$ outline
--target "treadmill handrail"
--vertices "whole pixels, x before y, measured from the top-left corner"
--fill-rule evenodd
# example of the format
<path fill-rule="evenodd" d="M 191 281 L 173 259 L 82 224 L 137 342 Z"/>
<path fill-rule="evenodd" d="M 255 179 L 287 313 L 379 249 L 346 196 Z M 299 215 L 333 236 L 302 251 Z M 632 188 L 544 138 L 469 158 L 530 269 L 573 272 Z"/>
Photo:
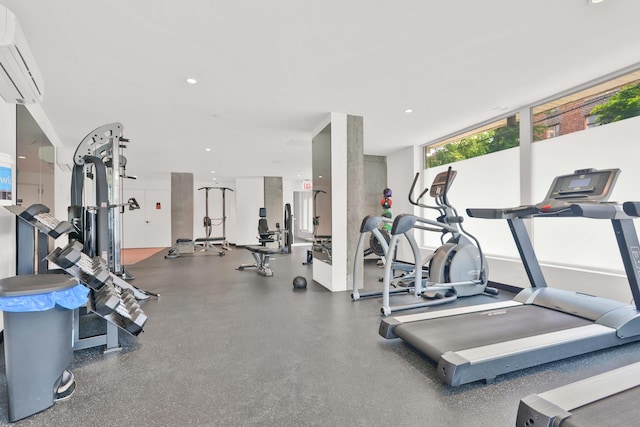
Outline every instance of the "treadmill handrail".
<path fill-rule="evenodd" d="M 623 206 L 617 203 L 590 203 L 575 203 L 570 206 L 571 211 L 574 215 L 587 218 L 598 219 L 630 219 L 630 216 L 625 213 L 623 209 Z"/>
<path fill-rule="evenodd" d="M 441 222 L 426 218 L 419 217 L 411 214 L 399 214 L 394 218 L 391 231 L 391 235 L 398 235 L 403 234 L 414 228 L 431 231 L 439 231 L 452 233 L 456 234 L 459 233 L 459 228 Z"/>
<path fill-rule="evenodd" d="M 634 201 L 628 201 L 623 203 L 623 208 L 624 212 L 631 216 L 637 217 L 640 216 L 640 202 Z"/>
<path fill-rule="evenodd" d="M 524 205 L 510 208 L 467 208 L 466 211 L 468 216 L 477 218 L 490 219 L 503 219 L 519 217 L 527 217 L 532 215 L 537 212 L 537 208 L 532 205 Z"/>
<path fill-rule="evenodd" d="M 551 205 L 550 203 L 542 202 L 535 205 L 525 205 L 507 208 L 467 208 L 467 214 L 471 217 L 486 219 L 505 219 L 514 218 L 558 216 L 567 217 L 582 217 L 596 219 L 629 219 L 630 215 L 623 210 L 623 205 L 613 202 L 586 202 L 559 204 Z M 628 208 L 631 212 L 631 207 Z"/>

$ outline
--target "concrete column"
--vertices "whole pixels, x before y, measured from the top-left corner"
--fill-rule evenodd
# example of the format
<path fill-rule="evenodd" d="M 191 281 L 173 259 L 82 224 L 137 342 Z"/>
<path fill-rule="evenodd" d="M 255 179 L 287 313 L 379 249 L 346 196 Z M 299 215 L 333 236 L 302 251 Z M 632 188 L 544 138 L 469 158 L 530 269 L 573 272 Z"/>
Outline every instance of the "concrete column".
<path fill-rule="evenodd" d="M 193 239 L 194 219 L 194 179 L 192 173 L 181 173 L 171 172 L 171 233 L 172 245 L 179 238 L 188 238 Z"/>
<path fill-rule="evenodd" d="M 275 224 L 278 223 L 283 227 L 283 182 L 282 177 L 264 177 L 264 202 L 267 214 L 267 219 L 270 229 L 271 230 L 275 230 Z"/>
<path fill-rule="evenodd" d="M 347 116 L 347 200 L 346 208 L 347 220 L 347 241 L 346 266 L 347 278 L 346 289 L 351 289 L 351 285 L 353 281 L 353 272 L 356 246 L 360 236 L 359 228 L 364 216 L 364 208 L 365 204 L 364 197 L 365 191 L 364 172 L 365 166 L 363 148 L 363 118 L 359 116 Z M 357 283 L 358 287 L 362 287 L 362 283 Z"/>

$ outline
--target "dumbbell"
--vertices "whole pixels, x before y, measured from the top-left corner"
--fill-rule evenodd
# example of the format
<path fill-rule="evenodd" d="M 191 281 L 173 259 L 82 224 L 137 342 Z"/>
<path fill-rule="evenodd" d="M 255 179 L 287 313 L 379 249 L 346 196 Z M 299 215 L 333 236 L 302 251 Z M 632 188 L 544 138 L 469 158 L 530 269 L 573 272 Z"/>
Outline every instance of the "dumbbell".
<path fill-rule="evenodd" d="M 118 305 L 120 304 L 120 300 L 116 293 L 108 286 L 103 286 L 103 288 L 98 291 L 93 291 L 94 299 L 94 308 L 97 313 L 101 315 L 105 315 L 110 313 L 117 309 Z"/>
<path fill-rule="evenodd" d="M 80 273 L 79 278 L 81 282 L 89 287 L 94 290 L 98 290 L 107 284 L 111 283 L 111 277 L 108 272 L 103 270 L 96 275 L 90 274 L 83 271 Z"/>
<path fill-rule="evenodd" d="M 123 295 L 122 294 L 120 298 L 127 307 L 139 307 L 139 305 L 136 299 L 133 295 L 127 294 Z"/>
<path fill-rule="evenodd" d="M 84 270 L 92 274 L 98 272 L 98 271 L 107 269 L 107 265 L 105 260 L 100 257 L 89 258 L 86 254 L 82 254 L 80 259 L 77 264 Z"/>
<path fill-rule="evenodd" d="M 66 221 L 60 221 L 52 215 L 48 213 L 43 213 L 36 216 L 35 218 L 49 229 L 47 234 L 55 239 L 64 234 L 69 233 L 74 230 L 73 226 L 70 222 Z"/>
<path fill-rule="evenodd" d="M 143 327 L 147 320 L 147 316 L 145 314 L 142 310 L 136 310 L 128 321 L 125 321 L 126 325 L 125 329 L 133 335 L 138 335 L 143 329 Z"/>
<path fill-rule="evenodd" d="M 57 248 L 50 254 L 55 257 L 54 262 L 62 268 L 64 269 L 69 268 L 77 264 L 81 257 L 81 253 L 74 244 L 70 244 L 63 249 Z"/>
<path fill-rule="evenodd" d="M 33 204 L 23 211 L 19 216 L 24 219 L 30 222 L 36 216 L 40 214 L 50 212 L 50 209 L 44 205 L 40 204 Z"/>

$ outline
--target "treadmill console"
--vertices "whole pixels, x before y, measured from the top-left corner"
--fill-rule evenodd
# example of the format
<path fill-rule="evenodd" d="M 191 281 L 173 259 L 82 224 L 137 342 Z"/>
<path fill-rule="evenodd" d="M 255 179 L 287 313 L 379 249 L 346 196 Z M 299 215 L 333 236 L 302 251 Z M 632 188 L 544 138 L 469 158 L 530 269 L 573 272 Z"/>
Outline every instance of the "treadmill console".
<path fill-rule="evenodd" d="M 556 177 L 543 201 L 533 205 L 523 205 L 506 209 L 484 208 L 467 208 L 467 214 L 472 217 L 492 219 L 509 217 L 514 218 L 522 218 L 531 216 L 542 215 L 566 216 L 577 215 L 585 216 L 584 208 L 588 208 L 590 212 L 587 216 L 600 218 L 615 215 L 615 208 L 611 209 L 613 204 L 603 204 L 609 199 L 615 183 L 621 171 L 617 168 L 600 170 L 592 169 L 584 169 L 578 170 L 573 173 Z"/>
<path fill-rule="evenodd" d="M 621 169 L 608 169 L 602 170 L 588 169 L 576 170 L 573 174 L 559 176 L 555 178 L 544 200 L 535 206 L 543 212 L 552 212 L 565 207 L 572 203 L 582 203 L 586 202 L 597 203 L 606 202 L 609 198 Z"/>

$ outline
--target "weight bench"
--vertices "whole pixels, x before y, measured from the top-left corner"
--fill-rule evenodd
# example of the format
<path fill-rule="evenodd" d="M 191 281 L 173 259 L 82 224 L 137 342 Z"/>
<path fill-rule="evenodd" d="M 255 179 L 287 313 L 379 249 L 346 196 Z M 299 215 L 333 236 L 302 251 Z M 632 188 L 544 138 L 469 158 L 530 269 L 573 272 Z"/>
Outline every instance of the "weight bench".
<path fill-rule="evenodd" d="M 165 259 L 172 259 L 180 257 L 181 255 L 194 254 L 196 246 L 201 247 L 201 252 L 207 251 L 210 249 L 215 249 L 218 251 L 218 255 L 222 256 L 226 253 L 221 249 L 217 248 L 213 242 L 225 242 L 225 237 L 215 237 L 213 238 L 198 238 L 194 240 L 180 238 L 176 240 L 175 246 L 170 249 L 168 254 L 165 255 Z"/>
<path fill-rule="evenodd" d="M 202 248 L 201 251 L 206 251 L 210 249 L 214 249 L 217 250 L 219 255 L 221 256 L 225 255 L 224 250 L 220 249 L 216 246 L 214 242 L 221 242 L 224 244 L 226 240 L 224 237 L 210 237 L 206 238 L 197 238 L 194 242 L 194 246 L 198 246 Z"/>
<path fill-rule="evenodd" d="M 256 268 L 258 273 L 268 277 L 273 276 L 273 272 L 270 267 L 269 262 L 270 255 L 280 253 L 279 248 L 271 248 L 266 246 L 266 243 L 272 243 L 276 241 L 273 239 L 274 231 L 270 231 L 268 225 L 266 217 L 266 210 L 264 207 L 259 210 L 258 235 L 259 233 L 258 240 L 261 245 L 253 245 L 245 246 L 246 249 L 250 251 L 255 260 L 255 264 L 241 264 L 236 270 L 243 270 L 246 268 Z"/>
<path fill-rule="evenodd" d="M 264 246 L 245 246 L 246 249 L 250 251 L 255 260 L 255 264 L 241 264 L 236 270 L 243 270 L 246 268 L 256 268 L 258 273 L 263 275 L 267 277 L 273 276 L 273 272 L 270 267 L 269 261 L 270 255 L 275 254 L 280 252 L 277 248 L 271 248 Z"/>

